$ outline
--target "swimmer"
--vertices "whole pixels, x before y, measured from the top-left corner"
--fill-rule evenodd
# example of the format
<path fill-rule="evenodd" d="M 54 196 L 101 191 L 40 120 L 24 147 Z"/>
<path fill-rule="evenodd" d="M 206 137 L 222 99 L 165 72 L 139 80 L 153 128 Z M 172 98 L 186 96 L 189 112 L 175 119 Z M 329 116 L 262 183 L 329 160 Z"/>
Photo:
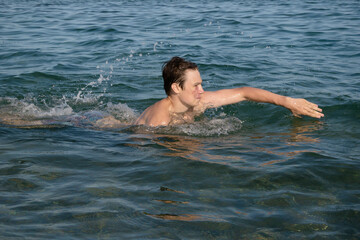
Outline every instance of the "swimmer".
<path fill-rule="evenodd" d="M 202 80 L 198 68 L 196 64 L 179 57 L 174 57 L 163 65 L 162 74 L 164 82 L 164 87 L 167 97 L 157 102 L 146 109 L 135 122 L 135 125 L 143 125 L 155 127 L 158 126 L 163 126 L 193 122 L 195 117 L 203 113 L 206 109 L 213 108 L 236 103 L 246 100 L 258 102 L 269 103 L 281 106 L 290 110 L 294 116 L 299 117 L 303 115 L 316 118 L 320 118 L 324 116 L 321 109 L 315 104 L 303 99 L 298 99 L 280 95 L 261 89 L 249 87 L 245 87 L 230 89 L 226 89 L 215 91 L 205 91 L 202 87 Z"/>
<path fill-rule="evenodd" d="M 163 65 L 162 73 L 164 82 L 164 87 L 167 97 L 157 102 L 149 107 L 138 117 L 134 123 L 125 123 L 118 120 L 110 115 L 106 116 L 96 113 L 86 114 L 83 116 L 72 118 L 66 121 L 76 126 L 91 125 L 98 128 L 118 128 L 134 124 L 154 127 L 159 126 L 164 126 L 187 123 L 192 123 L 195 117 L 203 113 L 206 109 L 213 108 L 236 103 L 246 100 L 258 102 L 270 103 L 284 107 L 290 110 L 294 116 L 299 117 L 303 115 L 316 118 L 320 118 L 324 116 L 321 109 L 315 104 L 303 99 L 299 99 L 278 95 L 265 90 L 249 87 L 245 87 L 230 89 L 226 89 L 215 91 L 205 91 L 202 87 L 202 80 L 198 68 L 196 64 L 179 57 L 174 57 Z M 1 116 L 0 123 L 10 125 L 32 127 L 57 124 L 60 121 L 48 120 L 31 121 L 19 119 L 17 117 L 11 117 Z"/>

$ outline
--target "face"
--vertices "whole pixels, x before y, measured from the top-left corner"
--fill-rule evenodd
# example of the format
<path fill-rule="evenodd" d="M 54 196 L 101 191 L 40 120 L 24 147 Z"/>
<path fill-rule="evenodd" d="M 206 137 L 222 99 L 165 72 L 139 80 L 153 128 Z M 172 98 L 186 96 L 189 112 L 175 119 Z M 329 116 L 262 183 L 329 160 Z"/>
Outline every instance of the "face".
<path fill-rule="evenodd" d="M 179 94 L 180 99 L 185 106 L 190 107 L 194 107 L 198 105 L 204 92 L 203 88 L 202 87 L 202 80 L 200 74 L 198 70 L 186 70 L 185 75 L 185 80 L 184 84 L 183 89 L 180 89 Z"/>

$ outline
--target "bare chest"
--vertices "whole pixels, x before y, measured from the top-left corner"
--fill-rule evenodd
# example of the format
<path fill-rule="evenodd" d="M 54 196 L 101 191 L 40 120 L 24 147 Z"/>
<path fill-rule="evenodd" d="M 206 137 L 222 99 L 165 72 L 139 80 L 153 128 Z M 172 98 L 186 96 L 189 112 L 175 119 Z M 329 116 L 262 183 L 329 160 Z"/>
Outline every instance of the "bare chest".
<path fill-rule="evenodd" d="M 171 118 L 169 125 L 176 125 L 180 124 L 193 123 L 196 116 L 200 115 L 203 112 L 195 111 L 187 111 L 189 112 L 181 113 L 172 113 L 170 116 L 170 120 Z"/>

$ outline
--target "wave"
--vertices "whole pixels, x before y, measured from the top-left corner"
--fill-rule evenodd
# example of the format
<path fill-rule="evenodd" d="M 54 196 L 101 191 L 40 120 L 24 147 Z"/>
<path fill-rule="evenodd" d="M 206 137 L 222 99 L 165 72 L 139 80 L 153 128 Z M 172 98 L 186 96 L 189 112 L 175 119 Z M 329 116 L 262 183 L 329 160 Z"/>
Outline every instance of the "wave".
<path fill-rule="evenodd" d="M 68 105 L 65 99 L 60 100 L 60 102 L 54 106 L 48 106 L 45 101 L 42 101 L 42 104 L 37 104 L 37 100 L 33 97 L 29 96 L 21 100 L 16 98 L 8 97 L 0 97 L 1 110 L 0 111 L 1 116 L 15 116 L 26 119 L 30 119 L 50 117 L 55 117 L 60 116 L 69 115 L 73 113 L 73 109 Z"/>
<path fill-rule="evenodd" d="M 324 113 L 328 115 L 330 117 L 338 118 L 340 117 L 342 118 L 347 117 L 354 118 L 352 117 L 359 118 L 360 118 L 360 101 L 358 101 L 354 100 L 356 101 L 351 101 L 346 103 L 340 104 L 336 104 L 328 106 L 323 107 L 323 109 Z"/>
<path fill-rule="evenodd" d="M 0 124 L 16 127 L 32 127 L 41 128 L 42 126 L 47 128 L 51 125 L 59 125 L 92 128 L 103 130 L 143 132 L 153 134 L 160 134 L 181 135 L 201 137 L 208 137 L 230 135 L 239 132 L 243 126 L 243 121 L 238 118 L 245 112 L 251 117 L 252 124 L 258 125 L 269 124 L 274 124 L 277 126 L 278 122 L 283 122 L 285 111 L 280 108 L 274 112 L 275 108 L 271 106 L 268 108 L 261 104 L 245 104 L 228 106 L 217 110 L 209 111 L 203 116 L 195 121 L 194 123 L 152 128 L 132 125 L 139 115 L 138 110 L 128 106 L 126 103 L 114 103 L 108 98 L 100 94 L 91 94 L 91 92 L 86 92 L 86 86 L 77 93 L 70 96 L 66 96 L 58 97 L 54 96 L 43 99 L 30 95 L 26 96 L 22 99 L 11 97 L 0 97 Z M 322 106 L 325 116 L 324 121 L 330 124 L 348 123 L 348 127 L 352 129 L 352 123 L 356 123 L 359 119 L 360 101 L 339 99 L 328 106 Z M 267 121 L 257 117 L 259 111 L 268 116 Z M 106 81 L 100 77 L 98 80 L 89 84 L 101 85 L 101 81 Z M 143 104 L 149 104 L 148 100 Z M 106 119 L 106 121 L 99 121 L 102 119 Z"/>
<path fill-rule="evenodd" d="M 223 112 L 218 117 L 204 118 L 193 123 L 162 127 L 149 127 L 132 125 L 139 115 L 137 110 L 130 108 L 127 104 L 119 103 L 115 104 L 110 102 L 102 105 L 98 102 L 98 97 L 86 97 L 78 98 L 76 95 L 75 100 L 64 97 L 55 101 L 55 105 L 49 105 L 44 101 L 39 102 L 33 97 L 28 97 L 24 99 L 19 99 L 8 97 L 0 97 L 0 124 L 20 128 L 39 128 L 60 127 L 58 125 L 90 128 L 94 128 L 99 130 L 130 131 L 157 134 L 183 135 L 203 137 L 227 135 L 238 132 L 241 128 L 243 122 L 236 117 L 228 116 Z M 78 111 L 74 110 L 80 105 L 92 104 L 96 103 L 92 109 L 85 111 Z M 106 119 L 106 122 L 99 120 Z"/>

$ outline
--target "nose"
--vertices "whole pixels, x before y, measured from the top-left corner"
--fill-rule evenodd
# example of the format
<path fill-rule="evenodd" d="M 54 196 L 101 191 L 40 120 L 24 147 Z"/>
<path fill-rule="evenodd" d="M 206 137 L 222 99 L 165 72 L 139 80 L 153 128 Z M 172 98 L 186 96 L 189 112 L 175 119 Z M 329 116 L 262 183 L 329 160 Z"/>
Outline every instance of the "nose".
<path fill-rule="evenodd" d="M 204 89 L 203 89 L 202 85 L 199 85 L 199 87 L 198 91 L 200 94 L 204 93 Z"/>

